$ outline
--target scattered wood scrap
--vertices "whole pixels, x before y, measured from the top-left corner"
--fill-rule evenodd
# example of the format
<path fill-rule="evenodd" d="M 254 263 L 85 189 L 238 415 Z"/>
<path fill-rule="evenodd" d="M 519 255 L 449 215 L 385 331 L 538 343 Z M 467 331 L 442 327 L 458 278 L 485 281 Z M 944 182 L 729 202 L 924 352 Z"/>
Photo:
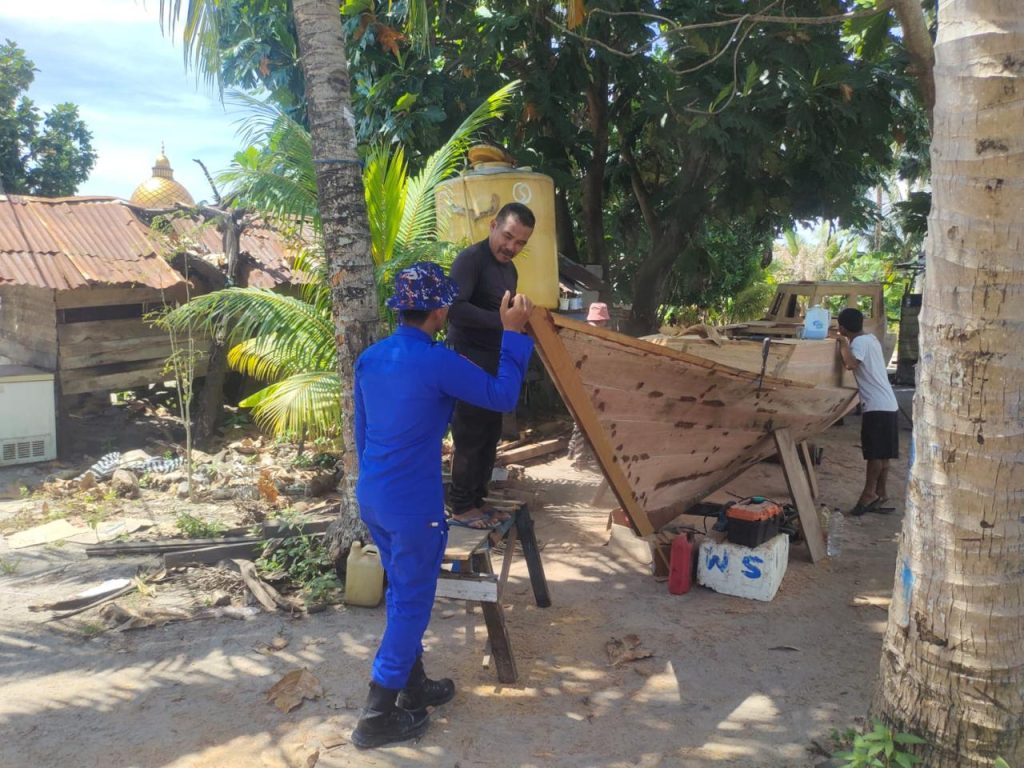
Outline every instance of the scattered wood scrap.
<path fill-rule="evenodd" d="M 260 578 L 253 562 L 248 560 L 236 559 L 231 561 L 238 570 L 242 578 L 249 590 L 260 604 L 267 610 L 273 612 L 279 608 L 292 612 L 301 610 L 301 605 L 284 597 L 275 589 Z"/>

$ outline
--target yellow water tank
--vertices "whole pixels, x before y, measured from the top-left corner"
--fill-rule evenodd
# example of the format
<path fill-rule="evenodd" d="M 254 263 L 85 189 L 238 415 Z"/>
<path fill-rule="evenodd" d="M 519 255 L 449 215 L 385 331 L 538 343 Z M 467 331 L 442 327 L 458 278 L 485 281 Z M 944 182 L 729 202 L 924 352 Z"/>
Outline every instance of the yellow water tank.
<path fill-rule="evenodd" d="M 526 168 L 516 168 L 506 162 L 483 162 L 476 164 L 472 170 L 439 185 L 435 197 L 439 238 L 450 242 L 467 245 L 487 238 L 490 224 L 501 207 L 509 202 L 519 202 L 529 207 L 536 217 L 536 224 L 527 246 L 514 260 L 518 275 L 518 291 L 526 295 L 537 305 L 549 308 L 558 307 L 559 292 L 554 183 L 550 177 Z"/>

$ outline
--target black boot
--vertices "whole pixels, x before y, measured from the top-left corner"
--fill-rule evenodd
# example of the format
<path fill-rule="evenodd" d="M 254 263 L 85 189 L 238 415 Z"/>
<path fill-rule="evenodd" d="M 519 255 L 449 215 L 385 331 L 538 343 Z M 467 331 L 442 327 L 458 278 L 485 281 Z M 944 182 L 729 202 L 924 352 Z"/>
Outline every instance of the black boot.
<path fill-rule="evenodd" d="M 448 702 L 455 696 L 455 683 L 450 679 L 431 680 L 426 675 L 421 657 L 416 660 L 406 686 L 401 692 L 398 698 L 398 706 L 407 709 L 416 710 L 431 706 L 438 706 Z"/>
<path fill-rule="evenodd" d="M 417 737 L 425 731 L 429 723 L 429 715 L 426 710 L 409 711 L 395 705 L 399 690 L 382 687 L 376 683 L 371 683 L 366 705 L 351 738 L 352 743 L 358 748 L 363 749 L 378 747 L 391 743 L 403 741 Z"/>

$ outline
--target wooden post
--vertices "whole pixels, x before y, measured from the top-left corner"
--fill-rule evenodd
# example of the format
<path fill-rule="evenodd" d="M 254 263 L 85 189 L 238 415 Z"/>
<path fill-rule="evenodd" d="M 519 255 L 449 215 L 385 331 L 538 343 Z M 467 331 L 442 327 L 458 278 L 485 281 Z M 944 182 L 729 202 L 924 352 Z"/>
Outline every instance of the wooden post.
<path fill-rule="evenodd" d="M 825 540 L 820 524 L 807 476 L 804 472 L 797 451 L 797 447 L 788 429 L 783 428 L 775 431 L 773 435 L 787 484 L 800 519 L 804 537 L 807 543 L 812 562 L 817 562 L 826 556 Z"/>
<path fill-rule="evenodd" d="M 488 632 L 488 636 L 499 682 L 513 684 L 519 678 L 502 605 L 499 596 L 496 602 L 484 601 L 480 602 Z M 472 555 L 472 570 L 477 573 L 493 573 L 488 553 L 484 552 Z"/>
<path fill-rule="evenodd" d="M 551 603 L 546 577 L 540 555 L 534 530 L 534 525 L 527 506 L 523 505 L 515 514 L 515 524 L 522 546 L 537 606 L 543 608 L 550 607 Z M 514 538 L 506 546 L 514 547 Z"/>
<path fill-rule="evenodd" d="M 529 330 L 537 343 L 537 350 L 546 365 L 563 400 L 587 438 L 599 460 L 611 488 L 630 521 L 635 532 L 642 536 L 654 534 L 654 529 L 645 511 L 637 501 L 627 479 L 614 459 L 613 450 L 589 397 L 569 355 L 556 330 L 550 315 L 543 308 L 535 308 L 530 319 Z"/>
<path fill-rule="evenodd" d="M 800 453 L 802 457 L 812 495 L 816 502 L 819 496 L 819 488 L 813 462 L 813 456 L 807 441 L 802 441 L 799 445 Z"/>

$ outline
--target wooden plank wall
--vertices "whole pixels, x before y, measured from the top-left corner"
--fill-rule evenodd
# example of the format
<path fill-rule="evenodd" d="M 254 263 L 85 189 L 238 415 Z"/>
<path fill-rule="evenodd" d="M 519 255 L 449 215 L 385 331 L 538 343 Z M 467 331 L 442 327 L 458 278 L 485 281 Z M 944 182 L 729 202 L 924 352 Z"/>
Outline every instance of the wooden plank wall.
<path fill-rule="evenodd" d="M 61 323 L 56 326 L 58 346 L 59 378 L 62 396 L 91 392 L 120 391 L 172 379 L 173 375 L 164 368 L 172 350 L 167 331 L 153 327 L 142 318 L 127 318 Z M 57 303 L 60 309 L 160 303 L 161 299 L 170 298 L 153 289 L 135 288 L 99 287 L 66 292 L 58 295 Z M 198 338 L 195 346 L 204 353 L 197 365 L 196 376 L 205 374 L 208 339 Z"/>
<path fill-rule="evenodd" d="M 56 370 L 58 351 L 56 324 L 55 292 L 51 289 L 20 285 L 0 285 L 0 364 L 28 365 L 50 371 Z"/>
<path fill-rule="evenodd" d="M 163 371 L 164 363 L 172 351 L 166 332 L 149 326 L 140 319 L 92 321 L 58 325 L 58 333 L 61 391 L 65 395 L 94 391 L 127 389 L 170 378 Z"/>

